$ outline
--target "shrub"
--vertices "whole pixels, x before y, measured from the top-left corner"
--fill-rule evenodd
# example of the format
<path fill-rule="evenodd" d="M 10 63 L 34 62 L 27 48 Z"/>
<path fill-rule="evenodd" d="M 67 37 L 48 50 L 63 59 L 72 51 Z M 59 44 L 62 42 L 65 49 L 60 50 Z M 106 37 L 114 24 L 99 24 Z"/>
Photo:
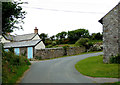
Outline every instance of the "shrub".
<path fill-rule="evenodd" d="M 90 40 L 87 38 L 80 38 L 75 44 L 75 46 L 85 46 L 86 47 L 87 46 L 87 42 Z"/>
<path fill-rule="evenodd" d="M 11 76 L 13 76 L 17 75 L 18 71 L 18 69 L 21 69 L 19 68 L 23 69 L 21 67 L 24 67 L 25 69 L 25 66 L 30 65 L 31 65 L 31 64 L 28 59 L 24 56 L 20 56 L 16 55 L 12 52 L 9 51 L 9 52 L 2 51 L 2 81 L 5 83 L 10 83 L 9 80 L 11 80 Z"/>
<path fill-rule="evenodd" d="M 9 51 L 13 53 L 14 53 L 14 48 L 12 47 L 8 49 L 10 50 Z"/>
<path fill-rule="evenodd" d="M 86 45 L 86 49 L 90 49 L 90 47 L 93 47 L 93 43 L 92 42 L 88 42 Z"/>
<path fill-rule="evenodd" d="M 46 48 L 50 48 L 54 46 L 51 45 L 47 45 Z"/>
<path fill-rule="evenodd" d="M 35 59 L 41 60 L 43 58 L 40 56 L 35 56 Z"/>
<path fill-rule="evenodd" d="M 30 63 L 28 59 L 24 56 L 20 56 L 16 55 L 12 52 L 8 51 L 10 52 L 4 52 L 2 53 L 3 55 L 2 59 L 3 57 L 3 62 L 6 62 L 4 61 L 9 62 L 10 65 L 16 65 L 14 66 L 19 65 L 30 65 Z"/>
<path fill-rule="evenodd" d="M 56 45 L 56 41 L 52 41 L 52 46 L 55 46 Z"/>
<path fill-rule="evenodd" d="M 66 45 L 64 46 L 63 47 L 64 51 L 65 51 L 64 55 L 67 55 L 67 49 L 69 46 L 70 45 Z"/>
<path fill-rule="evenodd" d="M 113 63 L 120 64 L 120 54 L 119 54 L 115 56 L 111 56 L 110 61 L 110 63 Z"/>

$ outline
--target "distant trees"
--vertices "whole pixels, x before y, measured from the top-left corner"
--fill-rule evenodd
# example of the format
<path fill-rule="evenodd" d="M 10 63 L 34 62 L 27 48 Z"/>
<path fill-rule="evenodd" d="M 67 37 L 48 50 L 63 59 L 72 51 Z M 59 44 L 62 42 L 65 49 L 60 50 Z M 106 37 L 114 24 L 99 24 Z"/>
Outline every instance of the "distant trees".
<path fill-rule="evenodd" d="M 78 29 L 76 30 L 69 31 L 67 32 L 63 31 L 59 33 L 55 34 L 57 35 L 53 35 L 50 37 L 48 37 L 48 35 L 44 33 L 41 33 L 40 36 L 41 40 L 42 39 L 45 44 L 46 45 L 50 45 L 47 47 L 51 47 L 55 45 L 62 44 L 75 44 L 76 42 L 76 45 L 81 44 L 81 45 L 85 44 L 84 46 L 87 46 L 88 48 L 91 44 L 92 43 L 86 43 L 88 44 L 90 45 L 88 46 L 89 45 L 85 45 L 87 44 L 85 43 L 89 41 L 87 40 L 102 40 L 102 34 L 100 33 L 93 33 L 90 35 L 88 30 L 84 29 Z"/>
<path fill-rule="evenodd" d="M 85 29 L 76 29 L 78 30 L 68 31 L 68 35 L 69 43 L 74 44 L 78 39 L 83 38 L 89 38 L 89 31 Z"/>
<path fill-rule="evenodd" d="M 45 42 L 48 38 L 48 34 L 42 33 L 39 35 L 44 44 L 46 45 L 46 42 Z"/>
<path fill-rule="evenodd" d="M 63 31 L 63 32 L 56 34 L 56 36 L 57 40 L 61 40 L 66 38 L 67 36 L 67 32 Z"/>
<path fill-rule="evenodd" d="M 99 32 L 97 33 L 92 33 L 90 37 L 92 41 L 93 40 L 102 40 L 103 35 Z"/>
<path fill-rule="evenodd" d="M 50 40 L 54 41 L 55 40 L 55 36 L 54 35 L 50 37 Z"/>

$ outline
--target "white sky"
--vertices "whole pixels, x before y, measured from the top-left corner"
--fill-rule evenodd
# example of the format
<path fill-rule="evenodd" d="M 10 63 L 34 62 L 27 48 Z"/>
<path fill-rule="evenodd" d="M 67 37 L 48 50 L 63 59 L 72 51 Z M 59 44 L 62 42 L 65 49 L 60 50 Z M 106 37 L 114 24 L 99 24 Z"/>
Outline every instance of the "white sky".
<path fill-rule="evenodd" d="M 32 33 L 34 32 L 34 28 L 37 27 L 39 30 L 39 34 L 41 33 L 45 33 L 51 36 L 63 31 L 69 31 L 77 29 L 82 28 L 88 29 L 90 33 L 93 33 L 102 32 L 102 25 L 97 21 L 99 20 L 114 7 L 118 4 L 119 0 L 23 0 L 21 1 L 28 2 L 28 4 L 24 4 L 23 6 L 23 10 L 27 12 L 26 17 L 24 20 L 25 23 L 23 25 L 24 32 L 23 30 L 17 30 L 12 33 L 13 34 L 19 34 L 17 35 Z"/>

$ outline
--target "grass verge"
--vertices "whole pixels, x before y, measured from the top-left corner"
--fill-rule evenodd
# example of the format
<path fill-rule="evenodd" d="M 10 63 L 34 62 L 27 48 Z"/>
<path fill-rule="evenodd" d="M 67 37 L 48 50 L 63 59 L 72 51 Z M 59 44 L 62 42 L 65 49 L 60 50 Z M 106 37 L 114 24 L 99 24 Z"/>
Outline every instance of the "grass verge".
<path fill-rule="evenodd" d="M 118 78 L 119 77 L 118 74 L 118 64 L 103 64 L 103 60 L 102 62 L 103 58 L 101 57 L 103 57 L 101 54 L 100 56 L 96 56 L 87 58 L 83 60 L 82 60 L 75 64 L 75 67 L 78 71 L 84 75 L 94 77 L 99 77 L 114 78 Z"/>
<path fill-rule="evenodd" d="M 27 65 L 23 65 L 25 66 L 17 66 L 19 67 L 15 66 L 13 67 L 14 71 L 15 72 L 9 73 L 9 71 L 7 75 L 8 77 L 6 81 L 5 79 L 6 83 L 7 83 L 7 82 L 15 84 L 13 83 L 17 83 L 16 82 L 21 76 L 22 78 L 23 73 L 28 69 L 29 69 L 29 66 Z M 4 81 L 3 82 L 4 84 Z"/>
<path fill-rule="evenodd" d="M 29 65 L 31 65 L 31 64 L 28 59 L 24 56 L 21 56 L 17 55 L 10 51 L 8 52 L 2 51 L 2 56 L 3 54 L 2 59 L 2 83 L 4 84 L 8 83 L 15 84 L 17 81 L 23 74 L 28 68 L 29 70 Z"/>

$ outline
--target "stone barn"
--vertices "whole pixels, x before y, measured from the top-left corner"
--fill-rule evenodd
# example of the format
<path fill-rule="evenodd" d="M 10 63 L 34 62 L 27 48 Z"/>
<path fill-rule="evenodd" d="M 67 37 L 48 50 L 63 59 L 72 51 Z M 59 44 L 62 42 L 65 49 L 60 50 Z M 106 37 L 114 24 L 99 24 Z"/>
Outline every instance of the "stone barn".
<path fill-rule="evenodd" d="M 120 54 L 120 3 L 118 3 L 114 8 L 107 13 L 104 17 L 99 20 L 99 21 L 103 26 L 103 50 L 104 54 L 103 61 L 105 63 L 109 63 L 110 57 L 113 55 L 114 56 L 118 54 Z"/>

